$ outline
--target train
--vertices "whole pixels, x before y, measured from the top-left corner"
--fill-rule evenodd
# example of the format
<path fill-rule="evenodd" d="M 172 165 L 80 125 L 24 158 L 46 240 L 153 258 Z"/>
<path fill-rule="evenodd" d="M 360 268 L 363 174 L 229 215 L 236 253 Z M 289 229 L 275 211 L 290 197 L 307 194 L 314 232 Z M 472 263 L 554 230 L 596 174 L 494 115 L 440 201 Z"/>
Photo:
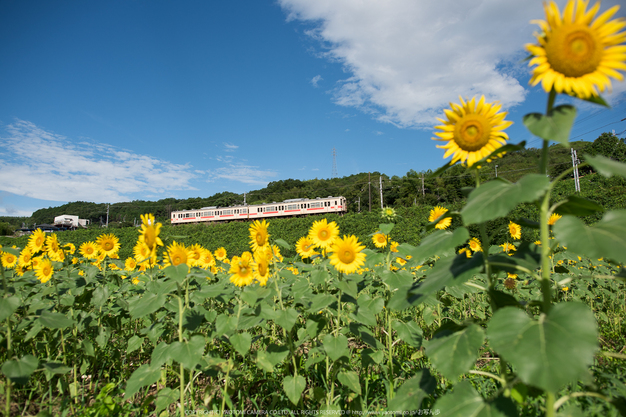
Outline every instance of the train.
<path fill-rule="evenodd" d="M 260 204 L 248 204 L 226 207 L 204 207 L 199 209 L 172 211 L 170 219 L 172 225 L 194 223 L 200 223 L 223 222 L 237 220 L 250 220 L 274 218 L 285 218 L 319 214 L 334 213 L 343 214 L 347 212 L 347 206 L 345 197 L 330 197 L 310 199 L 306 198 L 289 199 L 284 201 Z"/>

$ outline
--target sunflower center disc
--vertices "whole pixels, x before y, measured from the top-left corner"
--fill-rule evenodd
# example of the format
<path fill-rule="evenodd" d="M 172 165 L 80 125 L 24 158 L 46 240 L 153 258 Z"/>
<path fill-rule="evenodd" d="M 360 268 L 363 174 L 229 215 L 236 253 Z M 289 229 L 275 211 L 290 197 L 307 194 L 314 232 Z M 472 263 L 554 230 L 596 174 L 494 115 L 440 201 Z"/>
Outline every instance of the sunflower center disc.
<path fill-rule="evenodd" d="M 257 233 L 256 237 L 256 241 L 259 246 L 263 246 L 265 240 L 263 235 L 259 233 Z"/>
<path fill-rule="evenodd" d="M 323 240 L 327 239 L 328 236 L 328 232 L 326 230 L 322 230 L 320 233 L 320 236 Z"/>
<path fill-rule="evenodd" d="M 554 31 L 548 40 L 546 46 L 546 57 L 551 67 L 556 71 L 567 77 L 579 77 L 594 72 L 598 67 L 602 59 L 603 49 L 601 41 L 598 38 L 597 34 L 584 25 L 574 25 L 564 26 Z"/>
<path fill-rule="evenodd" d="M 454 139 L 456 143 L 462 150 L 470 152 L 476 151 L 484 147 L 489 142 L 491 130 L 491 127 L 486 117 L 480 114 L 468 114 L 464 116 L 456 123 Z"/>
<path fill-rule="evenodd" d="M 352 263 L 354 259 L 354 255 L 352 251 L 347 250 L 345 251 L 344 251 L 342 259 L 341 259 L 343 263 L 347 264 Z"/>

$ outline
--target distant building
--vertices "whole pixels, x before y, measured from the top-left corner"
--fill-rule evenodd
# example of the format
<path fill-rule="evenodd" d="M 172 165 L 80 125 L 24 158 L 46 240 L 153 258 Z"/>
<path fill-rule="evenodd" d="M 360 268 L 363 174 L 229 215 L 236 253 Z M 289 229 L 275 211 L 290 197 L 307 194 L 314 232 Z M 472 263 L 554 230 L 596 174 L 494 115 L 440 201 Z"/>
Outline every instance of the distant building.
<path fill-rule="evenodd" d="M 85 228 L 90 224 L 90 220 L 86 219 L 81 219 L 76 215 L 63 215 L 54 217 L 54 226 L 65 229 L 75 229 L 80 227 Z"/>

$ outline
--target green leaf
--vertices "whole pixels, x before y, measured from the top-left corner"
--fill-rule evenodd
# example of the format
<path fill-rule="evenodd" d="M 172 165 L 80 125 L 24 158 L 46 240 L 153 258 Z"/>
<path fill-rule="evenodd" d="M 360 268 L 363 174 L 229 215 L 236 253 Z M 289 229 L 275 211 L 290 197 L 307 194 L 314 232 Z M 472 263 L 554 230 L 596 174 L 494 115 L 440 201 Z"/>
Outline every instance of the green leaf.
<path fill-rule="evenodd" d="M 71 371 L 72 369 L 62 363 L 58 362 L 48 362 L 43 364 L 44 371 L 47 381 L 49 381 L 56 375 L 60 375 L 65 374 Z"/>
<path fill-rule="evenodd" d="M 284 328 L 287 332 L 291 331 L 297 320 L 299 316 L 298 312 L 294 308 L 290 308 L 280 312 L 280 316 L 274 321 L 279 325 Z"/>
<path fill-rule="evenodd" d="M 506 307 L 497 311 L 489 322 L 487 333 L 492 348 L 517 369 L 518 375 L 523 382 L 549 391 L 556 392 L 569 382 L 582 378 L 586 373 L 588 368 L 593 362 L 594 354 L 598 347 L 596 322 L 592 311 L 582 303 L 569 302 L 556 304 L 547 315 L 542 314 L 538 320 L 533 320 L 522 310 L 512 307 Z"/>
<path fill-rule="evenodd" d="M 99 308 L 103 306 L 107 301 L 109 296 L 109 292 L 107 287 L 106 286 L 102 286 L 95 289 L 92 296 L 91 303 L 93 305 L 97 308 Z"/>
<path fill-rule="evenodd" d="M 0 298 L 0 321 L 3 321 L 17 310 L 21 303 L 20 299 L 15 296 L 11 296 L 6 298 Z"/>
<path fill-rule="evenodd" d="M 151 355 L 151 364 L 155 366 L 160 366 L 165 363 L 167 363 L 171 360 L 169 355 L 169 351 L 170 345 L 164 342 L 160 342 L 154 349 Z"/>
<path fill-rule="evenodd" d="M 543 195 L 549 187 L 550 183 L 546 176 L 538 174 L 527 174 L 515 183 L 511 183 L 500 180 L 493 180 L 483 184 L 470 193 L 466 206 L 460 211 L 465 225 L 480 223 L 506 216 L 512 210 L 520 203 L 535 201 Z"/>
<path fill-rule="evenodd" d="M 206 342 L 205 337 L 198 335 L 194 335 L 188 341 L 180 342 L 175 342 L 170 345 L 168 352 L 170 358 L 177 362 L 182 364 L 186 368 L 190 370 L 195 368 L 195 366 L 201 362 Z"/>
<path fill-rule="evenodd" d="M 539 113 L 531 113 L 523 117 L 523 123 L 532 134 L 545 140 L 558 142 L 569 148 L 569 138 L 571 129 L 575 120 L 577 111 L 575 107 L 571 105 L 561 105 L 554 108 L 547 116 Z"/>
<path fill-rule="evenodd" d="M 246 332 L 242 332 L 244 333 L 239 333 L 234 335 L 230 337 L 230 342 L 235 350 L 242 356 L 245 356 L 248 351 L 250 350 L 252 338 L 250 334 Z"/>
<path fill-rule="evenodd" d="M 395 396 L 391 401 L 387 410 L 396 412 L 417 410 L 421 409 L 422 402 L 426 397 L 434 392 L 437 382 L 435 378 L 431 376 L 428 368 L 418 371 L 414 376 L 403 383 L 398 390 Z"/>
<path fill-rule="evenodd" d="M 74 324 L 74 320 L 71 319 L 61 313 L 52 312 L 48 311 L 43 311 L 41 315 L 38 320 L 45 327 L 52 329 L 63 329 L 71 326 Z"/>
<path fill-rule="evenodd" d="M 146 292 L 137 300 L 129 303 L 129 312 L 130 316 L 134 319 L 141 318 L 155 312 L 164 305 L 167 297 L 165 294 L 158 294 Z"/>
<path fill-rule="evenodd" d="M 462 381 L 454 387 L 452 392 L 445 395 L 436 402 L 433 408 L 440 410 L 442 416 L 455 417 L 464 417 L 468 416 L 479 417 L 517 417 L 519 414 L 514 404 L 509 398 L 499 397 L 492 402 L 487 403 L 483 399 L 474 389 L 471 385 L 469 381 Z"/>
<path fill-rule="evenodd" d="M 422 338 L 423 334 L 422 330 L 419 326 L 415 321 L 410 321 L 406 323 L 399 321 L 393 321 L 392 326 L 397 332 L 399 338 L 409 345 L 413 347 L 417 348 L 421 347 L 422 343 Z"/>
<path fill-rule="evenodd" d="M 163 272 L 166 276 L 179 284 L 182 284 L 186 278 L 189 271 L 189 266 L 186 264 L 181 264 L 176 266 L 171 265 L 163 269 Z"/>
<path fill-rule="evenodd" d="M 159 415 L 160 411 L 164 410 L 168 407 L 179 398 L 180 394 L 179 390 L 173 390 L 169 388 L 162 388 L 158 393 L 155 406 L 156 406 L 155 413 L 157 415 Z"/>
<path fill-rule="evenodd" d="M 559 202 L 555 210 L 556 214 L 566 215 L 585 216 L 604 211 L 603 207 L 593 201 L 583 198 L 575 196 L 568 196 L 563 202 Z"/>
<path fill-rule="evenodd" d="M 398 247 L 399 254 L 410 255 L 413 259 L 410 261 L 420 264 L 425 260 L 436 255 L 440 256 L 445 252 L 453 251 L 456 247 L 465 243 L 469 238 L 469 232 L 465 227 L 460 227 L 451 232 L 443 230 L 432 233 L 423 239 L 418 247 L 413 247 L 404 243 Z"/>
<path fill-rule="evenodd" d="M 600 155 L 594 156 L 586 154 L 585 153 L 584 158 L 597 172 L 606 177 L 610 177 L 614 175 L 620 176 L 626 179 L 626 164 L 622 163 Z"/>
<path fill-rule="evenodd" d="M 348 347 L 348 341 L 345 335 L 339 334 L 338 336 L 334 336 L 327 334 L 322 339 L 323 343 L 323 347 L 326 352 L 328 356 L 331 360 L 336 361 L 343 357 L 349 358 L 350 354 Z"/>
<path fill-rule="evenodd" d="M 143 387 L 156 383 L 161 378 L 161 367 L 150 364 L 144 364 L 133 372 L 127 382 L 124 397 L 125 399 L 129 399 Z"/>
<path fill-rule="evenodd" d="M 284 240 L 279 238 L 279 239 L 274 240 L 275 245 L 276 244 L 284 249 L 288 250 L 292 247 Z"/>
<path fill-rule="evenodd" d="M 13 382 L 24 386 L 28 381 L 30 377 L 35 371 L 39 365 L 38 359 L 34 356 L 29 354 L 19 359 L 6 361 L 2 366 L 2 373 Z"/>
<path fill-rule="evenodd" d="M 289 349 L 285 346 L 281 346 L 274 344 L 270 344 L 265 351 L 261 350 L 257 350 L 257 365 L 267 372 L 274 372 L 274 366 L 281 362 L 286 358 L 289 353 Z"/>
<path fill-rule="evenodd" d="M 453 332 L 447 329 L 439 332 L 430 340 L 424 342 L 426 354 L 438 370 L 447 378 L 454 381 L 461 375 L 469 371 L 475 363 L 484 340 L 485 335 L 483 329 L 479 326 L 475 324 L 471 325 L 461 330 Z"/>
<path fill-rule="evenodd" d="M 283 380 L 282 385 L 284 390 L 291 402 L 296 405 L 300 402 L 301 395 L 304 390 L 306 386 L 306 379 L 302 376 L 298 375 L 296 376 L 286 376 Z"/>
<path fill-rule="evenodd" d="M 351 390 L 361 396 L 361 389 L 359 376 L 356 372 L 352 371 L 341 371 L 337 376 L 338 380 L 345 386 Z"/>
<path fill-rule="evenodd" d="M 237 329 L 237 318 L 228 316 L 224 314 L 220 314 L 216 319 L 215 323 L 216 329 L 214 337 L 218 337 L 223 335 L 227 335 L 233 332 Z"/>
<path fill-rule="evenodd" d="M 374 350 L 371 348 L 366 348 L 361 351 L 361 358 L 362 368 L 366 368 L 370 365 L 378 365 L 383 362 L 384 356 L 384 352 L 381 350 Z"/>
<path fill-rule="evenodd" d="M 414 282 L 414 277 L 412 273 L 405 270 L 401 270 L 396 272 L 388 270 L 385 270 L 381 275 L 382 280 L 389 289 L 392 292 L 399 289 L 405 289 L 412 286 Z"/>
<path fill-rule="evenodd" d="M 617 210 L 607 212 L 601 220 L 592 226 L 586 226 L 579 218 L 572 216 L 564 216 L 556 222 L 553 228 L 556 239 L 569 250 L 580 255 L 584 255 L 593 258 L 605 257 L 622 263 L 626 263 L 626 210 Z"/>
<path fill-rule="evenodd" d="M 385 224 L 381 224 L 379 225 L 379 229 L 380 233 L 387 235 L 389 235 L 393 228 L 394 228 L 395 224 L 391 223 L 387 223 Z"/>
<path fill-rule="evenodd" d="M 321 293 L 311 298 L 309 306 L 307 311 L 311 313 L 317 313 L 325 308 L 337 300 L 336 297 L 327 294 Z"/>
<path fill-rule="evenodd" d="M 612 107 L 599 95 L 592 95 L 586 98 L 582 98 L 577 96 L 574 94 L 570 94 L 571 96 L 591 103 L 600 105 L 608 108 Z"/>
<path fill-rule="evenodd" d="M 128 344 L 127 348 L 126 353 L 130 353 L 140 348 L 144 341 L 144 338 L 136 335 L 134 335 L 128 340 Z"/>

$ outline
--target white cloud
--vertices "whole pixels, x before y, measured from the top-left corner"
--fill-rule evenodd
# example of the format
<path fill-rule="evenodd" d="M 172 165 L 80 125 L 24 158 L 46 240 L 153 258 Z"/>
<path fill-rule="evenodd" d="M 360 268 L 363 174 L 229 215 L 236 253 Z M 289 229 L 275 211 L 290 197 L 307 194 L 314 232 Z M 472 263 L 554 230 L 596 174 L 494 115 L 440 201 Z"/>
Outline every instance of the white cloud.
<path fill-rule="evenodd" d="M 533 33 L 539 28 L 529 20 L 544 18 L 542 2 L 538 0 L 445 0 L 440 1 L 390 0 L 383 1 L 371 0 L 278 0 L 288 14 L 288 20 L 302 20 L 313 27 L 306 33 L 320 42 L 321 57 L 342 64 L 349 77 L 337 82 L 337 87 L 332 92 L 335 103 L 343 106 L 354 107 L 371 114 L 377 119 L 404 127 L 430 125 L 450 101 L 457 101 L 459 95 L 466 97 L 484 94 L 489 101 L 498 100 L 507 108 L 524 102 L 527 92 L 516 78 L 529 73 L 526 62 L 521 62 L 525 55 L 523 44 L 536 42 Z M 613 4 L 618 0 L 603 2 L 603 10 Z"/>
<path fill-rule="evenodd" d="M 384 135 L 384 132 L 380 131 L 374 131 L 372 132 L 376 135 Z"/>
<path fill-rule="evenodd" d="M 313 86 L 317 88 L 318 86 L 319 81 L 323 80 L 324 79 L 320 76 L 322 75 L 317 75 L 310 80 L 312 81 L 310 81 Z"/>
<path fill-rule="evenodd" d="M 240 146 L 229 143 L 224 142 L 226 143 L 223 143 L 225 152 L 233 152 L 239 148 L 239 147 Z"/>
<path fill-rule="evenodd" d="M 276 171 L 258 169 L 259 167 L 240 164 L 232 164 L 228 166 L 209 171 L 208 182 L 213 182 L 217 180 L 224 179 L 240 182 L 253 185 L 266 186 L 269 182 L 268 178 L 272 178 L 277 176 Z"/>
<path fill-rule="evenodd" d="M 6 126 L 8 136 L 0 138 L 0 147 L 2 154 L 0 161 L 0 189 L 16 194 L 44 200 L 61 201 L 74 201 L 113 202 L 130 200 L 133 194 L 162 193 L 170 190 L 193 189 L 188 182 L 196 176 L 188 165 L 177 165 L 145 155 L 140 155 L 105 144 L 84 142 L 75 143 L 63 136 L 46 131 L 27 121 L 18 120 Z"/>

